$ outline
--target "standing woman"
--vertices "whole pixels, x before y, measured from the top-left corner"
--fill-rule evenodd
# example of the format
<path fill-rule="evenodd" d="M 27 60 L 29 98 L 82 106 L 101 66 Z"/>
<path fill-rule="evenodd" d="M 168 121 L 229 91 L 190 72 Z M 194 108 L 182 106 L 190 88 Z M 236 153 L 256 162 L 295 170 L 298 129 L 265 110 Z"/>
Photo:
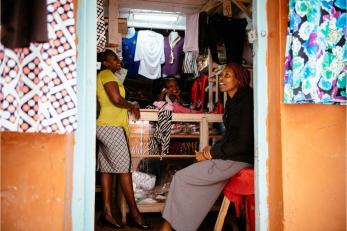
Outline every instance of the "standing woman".
<path fill-rule="evenodd" d="M 250 82 L 249 72 L 239 64 L 228 64 L 223 71 L 220 77 L 219 84 L 219 88 L 221 92 L 226 92 L 228 96 L 223 119 L 226 131 L 222 139 L 214 144 L 212 147 L 208 146 L 201 151 L 196 153 L 196 159 L 198 162 L 179 171 L 175 174 L 171 183 L 170 189 L 163 213 L 164 223 L 161 230 L 166 231 L 174 229 L 178 231 L 196 231 L 222 191 L 225 185 L 229 179 L 243 168 L 254 164 L 253 101 L 253 95 L 252 90 L 249 86 Z"/>
<path fill-rule="evenodd" d="M 118 224 L 111 211 L 111 193 L 113 174 L 117 174 L 119 179 L 120 185 L 130 210 L 132 224 L 141 229 L 149 229 L 152 227 L 145 223 L 137 207 L 134 196 L 132 180 L 132 169 L 131 158 L 128 143 L 129 130 L 128 125 L 128 110 L 131 110 L 137 120 L 140 116 L 139 105 L 128 102 L 125 98 L 125 90 L 121 81 L 113 74 L 121 68 L 121 63 L 117 55 L 112 50 L 108 50 L 98 54 L 98 61 L 101 62 L 101 70 L 97 77 L 97 98 L 100 105 L 100 113 L 97 120 L 96 136 L 99 143 L 99 148 L 97 164 L 97 170 L 101 172 L 101 178 L 103 201 L 103 214 L 99 220 L 99 225 L 117 229 L 124 227 Z"/>

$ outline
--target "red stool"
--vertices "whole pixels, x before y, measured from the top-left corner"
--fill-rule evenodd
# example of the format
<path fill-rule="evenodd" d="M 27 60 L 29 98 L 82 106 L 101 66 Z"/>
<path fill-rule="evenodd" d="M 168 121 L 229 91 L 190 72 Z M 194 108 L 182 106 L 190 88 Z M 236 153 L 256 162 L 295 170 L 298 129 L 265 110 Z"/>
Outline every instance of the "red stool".
<path fill-rule="evenodd" d="M 243 206 L 243 201 L 245 201 L 246 218 L 247 226 L 247 230 L 254 231 L 255 229 L 255 211 L 254 188 L 254 171 L 253 167 L 248 167 L 241 170 L 229 180 L 223 191 L 224 197 L 217 219 L 214 229 L 214 231 L 218 231 L 222 230 L 225 218 L 230 202 L 234 202 L 237 217 L 240 217 L 241 209 L 242 204 Z"/>

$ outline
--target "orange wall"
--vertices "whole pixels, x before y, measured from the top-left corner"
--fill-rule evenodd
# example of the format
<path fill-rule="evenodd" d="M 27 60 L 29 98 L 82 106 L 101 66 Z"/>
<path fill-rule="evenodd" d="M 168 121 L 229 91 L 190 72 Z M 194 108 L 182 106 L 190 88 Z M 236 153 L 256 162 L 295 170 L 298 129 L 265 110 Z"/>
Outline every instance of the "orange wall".
<path fill-rule="evenodd" d="M 269 116 L 268 114 L 269 143 L 268 179 L 269 183 L 269 230 L 307 231 L 346 230 L 346 107 L 344 106 L 305 104 L 307 105 L 291 105 L 283 104 L 283 70 L 288 9 L 288 0 L 276 0 L 267 5 L 269 38 L 268 45 Z M 276 131 L 275 126 L 278 126 Z"/>
<path fill-rule="evenodd" d="M 346 108 L 342 106 L 316 105 L 294 105 L 292 106 L 284 106 L 282 110 L 283 114 L 282 120 L 283 168 L 284 214 L 284 224 L 285 230 L 303 230 L 307 231 L 346 230 L 346 135 L 345 131 L 346 125 Z"/>
<path fill-rule="evenodd" d="M 70 182 L 71 172 L 70 164 L 65 164 L 71 162 L 73 150 L 73 135 L 66 135 L 15 133 L 6 132 L 1 134 L 1 228 L 4 230 L 34 230 L 39 231 L 69 230 L 70 218 L 71 185 L 67 186 Z"/>

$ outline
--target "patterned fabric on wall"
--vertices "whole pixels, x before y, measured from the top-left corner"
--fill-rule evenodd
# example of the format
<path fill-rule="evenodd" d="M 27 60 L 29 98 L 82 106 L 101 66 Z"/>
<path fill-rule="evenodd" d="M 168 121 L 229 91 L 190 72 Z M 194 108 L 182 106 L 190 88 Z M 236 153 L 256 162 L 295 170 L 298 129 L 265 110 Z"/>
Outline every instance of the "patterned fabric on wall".
<path fill-rule="evenodd" d="M 0 50 L 0 71 L 1 75 L 0 84 L 1 89 L 0 93 L 1 107 L 1 131 L 34 132 L 61 133 L 70 132 L 75 130 L 77 126 L 76 116 L 77 112 L 76 103 L 76 64 L 75 29 L 73 5 L 73 0 L 60 1 L 48 0 L 47 3 L 48 14 L 47 18 L 48 22 L 48 29 L 49 43 L 37 44 L 31 44 L 29 48 L 19 49 L 13 50 L 5 48 L 1 45 Z"/>
<path fill-rule="evenodd" d="M 105 50 L 106 42 L 106 27 L 104 17 L 104 13 L 103 0 L 97 0 L 97 52 L 102 52 Z"/>
<path fill-rule="evenodd" d="M 287 37 L 287 43 L 285 67 L 284 103 L 307 103 L 330 104 L 346 104 L 347 100 L 346 89 L 347 67 L 347 46 L 346 41 L 347 33 L 346 22 L 347 18 L 346 9 L 346 0 L 289 0 L 289 23 Z"/>

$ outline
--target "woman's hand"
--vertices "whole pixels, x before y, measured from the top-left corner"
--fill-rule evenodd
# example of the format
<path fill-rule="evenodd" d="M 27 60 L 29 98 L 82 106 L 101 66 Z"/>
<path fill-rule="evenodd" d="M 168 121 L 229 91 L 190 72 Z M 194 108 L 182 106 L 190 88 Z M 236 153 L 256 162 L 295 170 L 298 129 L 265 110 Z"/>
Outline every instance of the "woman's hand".
<path fill-rule="evenodd" d="M 207 147 L 203 148 L 203 150 L 199 152 L 196 151 L 195 154 L 196 156 L 195 157 L 197 161 L 207 160 L 211 160 L 212 158 L 211 153 L 210 155 L 211 146 L 205 146 Z"/>
<path fill-rule="evenodd" d="M 176 90 L 170 89 L 172 90 L 168 90 L 167 89 L 166 94 L 171 100 L 178 102 L 180 102 L 180 96 L 181 92 L 180 90 Z"/>
<path fill-rule="evenodd" d="M 167 89 L 165 88 L 163 88 L 158 98 L 158 101 L 164 101 L 165 99 L 165 97 L 167 93 Z"/>
<path fill-rule="evenodd" d="M 140 117 L 140 107 L 138 103 L 133 103 L 133 107 L 131 109 L 132 114 L 133 114 L 135 119 L 138 120 Z"/>

